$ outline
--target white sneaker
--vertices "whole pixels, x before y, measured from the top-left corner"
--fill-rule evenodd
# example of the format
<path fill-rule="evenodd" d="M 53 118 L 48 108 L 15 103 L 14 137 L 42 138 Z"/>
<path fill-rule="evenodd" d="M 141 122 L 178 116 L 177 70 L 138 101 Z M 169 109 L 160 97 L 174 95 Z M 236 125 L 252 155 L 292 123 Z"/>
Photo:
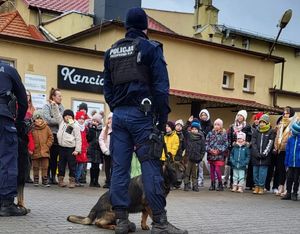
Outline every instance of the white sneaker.
<path fill-rule="evenodd" d="M 273 193 L 276 194 L 278 193 L 278 189 L 273 189 Z"/>

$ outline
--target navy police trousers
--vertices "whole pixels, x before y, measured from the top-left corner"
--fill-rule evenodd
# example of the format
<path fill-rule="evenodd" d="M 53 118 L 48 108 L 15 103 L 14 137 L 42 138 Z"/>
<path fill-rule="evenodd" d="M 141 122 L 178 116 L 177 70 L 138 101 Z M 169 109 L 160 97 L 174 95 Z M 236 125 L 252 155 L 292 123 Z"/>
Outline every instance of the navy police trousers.
<path fill-rule="evenodd" d="M 131 162 L 134 146 L 138 146 L 136 153 L 139 159 L 149 151 L 149 145 L 143 144 L 148 140 L 153 128 L 152 115 L 146 115 L 135 106 L 122 106 L 114 109 L 112 125 L 111 152 L 113 162 L 111 183 L 110 190 L 110 196 L 113 208 L 114 209 L 127 209 L 131 201 L 128 194 L 128 188 L 130 181 L 130 170 Z M 161 162 L 158 160 L 146 160 L 141 163 L 142 175 L 142 179 L 147 200 L 148 201 L 154 215 L 163 213 L 166 204 L 166 200 L 163 191 L 163 178 L 161 172 Z"/>
<path fill-rule="evenodd" d="M 17 164 L 18 154 L 18 150 L 17 131 L 14 125 L 13 120 L 0 116 L 0 198 L 14 198 L 17 194 L 17 181 L 18 169 Z"/>

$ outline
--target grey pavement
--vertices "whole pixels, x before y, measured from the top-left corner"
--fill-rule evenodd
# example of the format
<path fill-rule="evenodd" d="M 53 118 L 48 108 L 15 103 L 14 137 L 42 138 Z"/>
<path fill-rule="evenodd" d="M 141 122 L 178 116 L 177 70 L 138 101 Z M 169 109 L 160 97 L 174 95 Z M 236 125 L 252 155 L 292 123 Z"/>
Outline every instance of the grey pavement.
<path fill-rule="evenodd" d="M 169 221 L 179 227 L 187 229 L 191 233 L 296 233 L 300 233 L 300 201 L 284 201 L 272 194 L 258 195 L 254 195 L 247 191 L 242 194 L 233 193 L 227 190 L 223 192 L 211 191 L 207 187 L 201 189 L 198 193 L 193 191 L 185 192 L 181 190 L 171 191 L 167 199 L 167 208 Z M 32 185 L 27 185 L 25 191 L 25 196 L 26 206 L 31 209 L 31 213 L 26 216 L 20 217 L 0 217 L 0 233 L 100 233 L 113 233 L 115 232 L 100 229 L 93 225 L 85 226 L 71 223 L 66 220 L 67 216 L 72 214 L 79 215 L 87 215 L 92 207 L 98 199 L 106 190 L 102 188 L 90 188 L 86 185 L 85 187 L 72 189 L 53 186 L 49 188 L 39 187 L 35 187 Z M 140 214 L 132 214 L 129 218 L 136 223 L 138 228 L 137 233 L 151 233 L 148 231 L 142 231 L 140 227 Z M 147 225 L 151 224 L 150 218 Z"/>

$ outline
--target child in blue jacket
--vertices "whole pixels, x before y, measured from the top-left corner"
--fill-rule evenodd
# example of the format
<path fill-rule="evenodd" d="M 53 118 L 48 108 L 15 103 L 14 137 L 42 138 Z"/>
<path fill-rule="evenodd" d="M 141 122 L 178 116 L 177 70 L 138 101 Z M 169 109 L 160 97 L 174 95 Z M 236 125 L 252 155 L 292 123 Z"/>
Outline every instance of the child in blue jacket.
<path fill-rule="evenodd" d="M 231 165 L 233 169 L 233 186 L 231 191 L 234 192 L 238 192 L 242 193 L 243 191 L 244 184 L 245 180 L 245 171 L 250 159 L 250 151 L 245 141 L 246 137 L 246 134 L 241 131 L 237 133 L 237 141 L 234 145 L 231 151 L 230 160 Z"/>
<path fill-rule="evenodd" d="M 299 186 L 300 166 L 300 121 L 298 121 L 293 124 L 291 128 L 292 134 L 289 138 L 286 147 L 286 149 L 285 166 L 288 167 L 287 176 L 287 191 L 286 195 L 281 199 L 284 200 L 290 200 L 297 201 L 297 198 L 298 194 L 297 194 Z M 293 187 L 293 193 L 291 193 L 292 191 L 292 185 Z"/>

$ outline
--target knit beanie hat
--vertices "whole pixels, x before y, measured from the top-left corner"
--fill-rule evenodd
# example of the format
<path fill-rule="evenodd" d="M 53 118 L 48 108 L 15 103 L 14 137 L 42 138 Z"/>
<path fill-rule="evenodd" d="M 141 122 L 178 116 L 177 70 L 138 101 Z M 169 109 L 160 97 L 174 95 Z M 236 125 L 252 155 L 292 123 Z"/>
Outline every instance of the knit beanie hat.
<path fill-rule="evenodd" d="M 33 118 L 32 116 L 33 120 L 40 119 L 38 118 L 43 119 L 44 119 L 44 112 L 41 110 L 35 110 L 33 114 Z"/>
<path fill-rule="evenodd" d="M 264 122 L 267 124 L 271 123 L 270 122 L 270 118 L 269 115 L 265 114 L 261 116 L 259 120 L 259 122 L 263 121 Z"/>
<path fill-rule="evenodd" d="M 172 121 L 168 121 L 167 124 L 171 129 L 173 132 L 175 129 L 175 125 Z"/>
<path fill-rule="evenodd" d="M 300 121 L 295 121 L 297 122 L 294 122 L 291 128 L 292 133 L 295 135 L 300 135 Z"/>
<path fill-rule="evenodd" d="M 222 127 L 223 127 L 223 121 L 219 118 L 214 121 L 214 125 L 218 124 L 219 125 Z"/>
<path fill-rule="evenodd" d="M 199 118 L 200 118 L 202 113 L 205 113 L 207 116 L 207 120 L 211 119 L 210 118 L 210 115 L 207 109 L 202 109 L 199 114 Z"/>
<path fill-rule="evenodd" d="M 238 115 L 240 115 L 244 117 L 244 121 L 246 121 L 247 117 L 247 111 L 245 110 L 241 110 L 237 113 L 236 117 L 236 119 Z"/>
<path fill-rule="evenodd" d="M 77 111 L 75 117 L 76 120 L 81 119 L 82 119 L 86 120 L 87 118 L 86 113 L 83 111 Z"/>
<path fill-rule="evenodd" d="M 184 124 L 184 123 L 182 119 L 180 119 L 175 122 L 175 126 L 178 124 L 180 124 L 183 128 Z"/>
<path fill-rule="evenodd" d="M 145 12 L 142 8 L 138 7 L 134 7 L 136 8 L 132 8 L 127 12 L 125 24 L 125 28 L 128 30 L 129 28 L 133 28 L 141 30 L 144 30 L 148 28 L 148 20 L 147 16 Z"/>
<path fill-rule="evenodd" d="M 85 103 L 81 103 L 79 106 L 79 112 L 81 110 L 85 110 L 87 114 L 88 110 L 88 105 Z"/>
<path fill-rule="evenodd" d="M 259 113 L 255 114 L 253 118 L 255 119 L 253 120 L 259 120 L 264 113 L 262 112 L 257 112 Z"/>
<path fill-rule="evenodd" d="M 96 113 L 96 114 L 92 116 L 92 120 L 97 121 L 99 123 L 103 122 L 102 121 L 102 116 L 100 114 Z"/>
<path fill-rule="evenodd" d="M 245 133 L 240 131 L 240 132 L 237 133 L 237 139 L 241 139 L 245 140 L 246 138 L 246 134 Z"/>
<path fill-rule="evenodd" d="M 72 110 L 68 109 L 66 109 L 63 113 L 63 118 L 68 115 L 69 116 L 71 116 L 74 120 L 74 112 Z"/>
<path fill-rule="evenodd" d="M 194 119 L 191 124 L 191 128 L 195 128 L 199 131 L 200 131 L 200 127 L 201 127 L 200 123 L 198 119 Z"/>

